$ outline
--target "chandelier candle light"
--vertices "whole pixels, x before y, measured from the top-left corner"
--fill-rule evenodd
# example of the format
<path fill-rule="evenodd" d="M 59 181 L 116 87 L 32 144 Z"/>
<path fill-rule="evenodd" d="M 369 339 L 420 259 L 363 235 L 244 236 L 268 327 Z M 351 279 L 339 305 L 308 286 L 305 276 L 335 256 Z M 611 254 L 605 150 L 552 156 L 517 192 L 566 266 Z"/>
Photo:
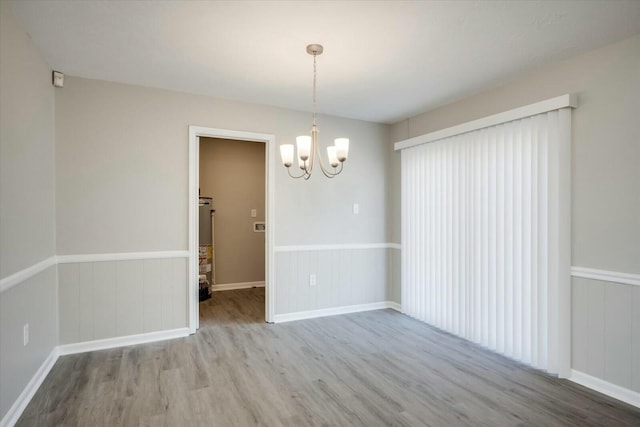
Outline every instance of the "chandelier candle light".
<path fill-rule="evenodd" d="M 316 157 L 323 173 L 327 178 L 332 178 L 342 172 L 343 164 L 347 159 L 349 146 L 349 138 L 337 138 L 334 142 L 335 145 L 327 147 L 327 151 L 330 168 L 324 165 L 320 151 L 318 136 L 319 130 L 316 124 L 316 57 L 323 53 L 323 46 L 318 44 L 311 44 L 306 47 L 307 54 L 313 55 L 313 118 L 311 130 L 311 136 L 305 135 L 296 137 L 298 160 L 298 165 L 302 172 L 299 176 L 292 174 L 291 169 L 295 156 L 293 144 L 284 144 L 280 146 L 281 157 L 283 164 L 292 178 L 303 178 L 307 180 L 311 177 Z"/>

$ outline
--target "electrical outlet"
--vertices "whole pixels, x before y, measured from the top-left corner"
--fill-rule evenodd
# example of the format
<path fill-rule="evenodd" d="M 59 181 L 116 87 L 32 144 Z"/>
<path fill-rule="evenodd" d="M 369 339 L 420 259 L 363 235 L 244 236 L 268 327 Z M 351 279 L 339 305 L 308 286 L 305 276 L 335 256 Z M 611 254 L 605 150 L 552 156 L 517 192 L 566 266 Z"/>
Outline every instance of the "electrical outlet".
<path fill-rule="evenodd" d="M 29 325 L 28 323 L 23 326 L 23 345 L 26 346 L 28 345 L 29 341 Z"/>
<path fill-rule="evenodd" d="M 316 286 L 317 282 L 317 278 L 316 274 L 311 274 L 309 277 L 309 286 Z"/>
<path fill-rule="evenodd" d="M 359 213 L 359 204 L 355 203 L 353 205 L 353 214 L 358 215 Z"/>

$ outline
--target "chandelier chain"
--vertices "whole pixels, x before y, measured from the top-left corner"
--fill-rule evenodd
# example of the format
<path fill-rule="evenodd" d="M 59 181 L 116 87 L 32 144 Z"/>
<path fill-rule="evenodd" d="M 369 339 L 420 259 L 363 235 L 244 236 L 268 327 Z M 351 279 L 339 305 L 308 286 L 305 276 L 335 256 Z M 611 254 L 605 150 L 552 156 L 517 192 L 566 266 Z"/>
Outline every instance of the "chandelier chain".
<path fill-rule="evenodd" d="M 313 55 L 314 62 L 313 65 L 313 120 L 313 125 L 316 125 L 316 112 L 317 108 L 316 89 L 317 74 L 316 67 L 316 61 L 317 55 L 315 52 Z"/>

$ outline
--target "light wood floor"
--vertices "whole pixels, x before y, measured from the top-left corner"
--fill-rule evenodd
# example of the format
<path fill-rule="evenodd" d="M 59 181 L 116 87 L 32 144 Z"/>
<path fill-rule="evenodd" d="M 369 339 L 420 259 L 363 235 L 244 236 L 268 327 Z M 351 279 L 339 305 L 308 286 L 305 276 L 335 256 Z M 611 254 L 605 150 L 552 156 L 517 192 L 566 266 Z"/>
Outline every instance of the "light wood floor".
<path fill-rule="evenodd" d="M 19 426 L 81 425 L 86 426 L 386 426 L 640 426 L 640 410 L 603 396 L 567 381 L 559 380 L 527 368 L 391 310 L 383 310 L 272 325 L 264 323 L 264 288 L 214 293 L 213 299 L 201 304 L 201 328 L 195 336 L 163 342 L 61 357 L 18 422 Z"/>

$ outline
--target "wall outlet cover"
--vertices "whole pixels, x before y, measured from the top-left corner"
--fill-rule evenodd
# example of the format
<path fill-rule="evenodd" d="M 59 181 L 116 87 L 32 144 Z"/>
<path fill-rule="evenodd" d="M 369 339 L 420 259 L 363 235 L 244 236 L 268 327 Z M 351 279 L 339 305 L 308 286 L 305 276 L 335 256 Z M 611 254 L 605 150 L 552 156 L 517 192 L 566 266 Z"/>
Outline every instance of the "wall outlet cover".
<path fill-rule="evenodd" d="M 23 326 L 23 345 L 26 346 L 28 345 L 29 341 L 29 325 L 28 323 Z"/>

